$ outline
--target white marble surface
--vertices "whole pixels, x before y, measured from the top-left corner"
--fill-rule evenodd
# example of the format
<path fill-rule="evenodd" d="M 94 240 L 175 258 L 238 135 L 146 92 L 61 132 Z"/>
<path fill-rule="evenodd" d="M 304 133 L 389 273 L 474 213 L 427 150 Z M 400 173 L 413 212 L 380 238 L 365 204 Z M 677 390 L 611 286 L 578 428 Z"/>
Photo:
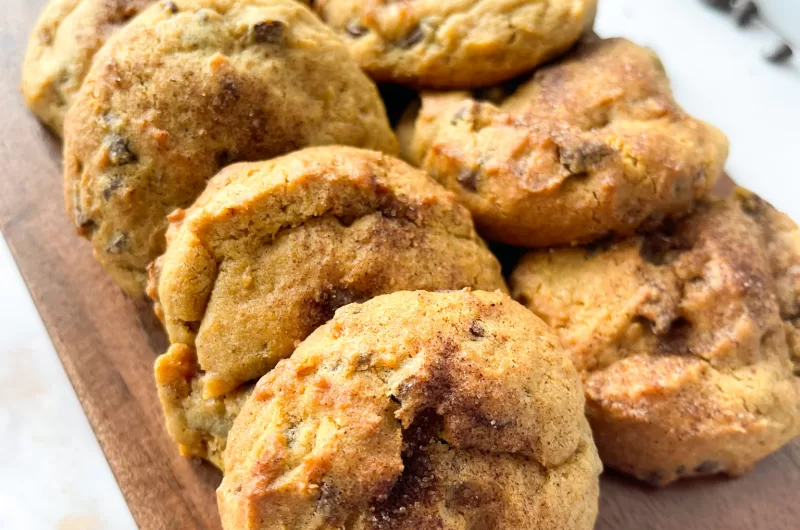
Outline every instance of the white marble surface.
<path fill-rule="evenodd" d="M 66 530 L 133 529 L 135 525 L 4 242 L 0 241 L 0 370 L 0 530 Z M 795 161 L 800 149 L 800 72 L 797 59 L 789 66 L 775 67 L 761 60 L 759 52 L 771 40 L 771 35 L 758 27 L 742 32 L 735 30 L 731 20 L 701 6 L 699 0 L 602 0 L 596 31 L 603 36 L 623 35 L 654 48 L 660 54 L 672 78 L 676 96 L 689 111 L 720 126 L 732 139 L 728 171 L 741 183 L 758 192 L 798 220 L 800 216 L 800 177 Z M 772 4 L 798 0 L 771 0 Z"/>
<path fill-rule="evenodd" d="M 31 530 L 48 529 L 67 530 L 136 529 L 135 524 L 25 286 L 4 239 L 0 239 L 0 348 L 0 452 L 3 456 L 0 462 L 0 530 Z"/>

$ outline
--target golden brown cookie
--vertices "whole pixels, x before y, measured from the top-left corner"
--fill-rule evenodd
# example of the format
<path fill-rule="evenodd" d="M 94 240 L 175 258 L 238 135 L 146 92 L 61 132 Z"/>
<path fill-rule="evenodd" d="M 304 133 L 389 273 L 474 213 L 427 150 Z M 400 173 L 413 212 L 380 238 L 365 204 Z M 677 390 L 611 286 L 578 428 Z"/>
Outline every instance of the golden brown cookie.
<path fill-rule="evenodd" d="M 664 218 L 687 213 L 696 199 L 706 195 L 719 175 L 727 155 L 728 141 L 720 131 L 687 115 L 674 101 L 661 63 L 652 52 L 623 39 L 585 41 L 564 60 L 539 70 L 500 105 L 475 100 L 467 93 L 424 93 L 412 141 L 402 151 L 457 195 L 472 212 L 480 232 L 489 240 L 532 247 L 588 242 L 608 234 L 629 235 L 642 224 L 656 224 Z"/>
<path fill-rule="evenodd" d="M 30 36 L 22 70 L 22 91 L 27 104 L 35 114 L 57 134 L 61 136 L 64 118 L 90 67 L 93 56 L 113 33 L 156 0 L 50 0 L 42 12 Z"/>
<path fill-rule="evenodd" d="M 224 428 L 209 430 L 189 416 L 206 415 L 209 409 L 193 412 L 197 403 L 219 412 L 206 422 L 226 426 L 235 414 L 239 388 L 262 376 L 343 305 L 399 290 L 506 289 L 497 261 L 477 235 L 468 212 L 425 173 L 391 157 L 376 152 L 344 147 L 308 148 L 267 162 L 232 165 L 215 177 L 191 209 L 173 213 L 166 254 L 153 265 L 150 294 L 159 301 L 158 311 L 166 326 L 172 347 L 155 366 L 161 397 L 174 436 L 187 454 L 213 458 L 222 441 L 206 434 L 228 431 Z"/>
<path fill-rule="evenodd" d="M 361 66 L 375 79 L 430 88 L 469 88 L 499 83 L 523 73 L 567 50 L 594 22 L 597 0 L 550 0 L 533 2 L 526 0 L 408 0 L 400 2 L 381 0 L 317 0 L 312 4 L 324 21 L 334 28 L 347 43 Z"/>
<path fill-rule="evenodd" d="M 289 0 L 176 0 L 154 4 L 113 36 L 99 52 L 65 122 L 65 166 L 66 204 L 80 233 L 92 240 L 96 257 L 126 291 L 135 295 L 143 292 L 147 265 L 163 252 L 166 217 L 175 207 L 188 207 L 218 170 L 234 161 L 267 159 L 308 145 L 345 144 L 396 152 L 396 143 L 375 85 L 362 73 L 342 42 L 308 8 Z"/>
<path fill-rule="evenodd" d="M 552 332 L 537 318 L 503 294 L 465 291 L 443 293 L 399 292 L 341 308 L 333 319 L 306 339 L 291 356 L 260 380 L 235 422 L 225 454 L 225 478 L 216 493 L 225 530 L 310 529 L 509 529 L 563 530 L 592 529 L 597 511 L 600 464 L 583 412 L 584 402 L 579 376 Z"/>
<path fill-rule="evenodd" d="M 525 256 L 511 278 L 513 295 L 554 328 L 584 377 L 588 412 L 602 460 L 609 466 L 661 486 L 682 477 L 720 473 L 738 475 L 800 433 L 800 231 L 794 223 L 753 194 L 739 189 L 734 197 L 700 206 L 694 215 L 651 234 L 591 247 L 532 252 Z"/>

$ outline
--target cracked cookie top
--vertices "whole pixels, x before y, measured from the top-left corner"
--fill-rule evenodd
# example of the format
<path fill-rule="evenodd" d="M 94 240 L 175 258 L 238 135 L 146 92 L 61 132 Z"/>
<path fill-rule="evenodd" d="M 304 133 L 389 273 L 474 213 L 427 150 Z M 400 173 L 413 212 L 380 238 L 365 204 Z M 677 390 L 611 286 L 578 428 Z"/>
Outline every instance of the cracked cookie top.
<path fill-rule="evenodd" d="M 64 155 L 65 193 L 69 213 L 80 233 L 92 241 L 97 259 L 125 290 L 136 295 L 144 291 L 147 265 L 163 252 L 167 216 L 175 207 L 188 207 L 202 191 L 210 177 L 232 162 L 267 159 L 308 145 L 343 144 L 396 152 L 396 143 L 376 87 L 359 68 L 340 39 L 305 6 L 289 0 L 165 0 L 149 7 L 113 36 L 98 53 L 66 119 Z"/>
<path fill-rule="evenodd" d="M 800 231 L 791 220 L 751 193 L 739 188 L 731 198 L 701 204 L 693 215 L 650 234 L 613 242 L 602 242 L 586 248 L 558 249 L 528 253 L 511 276 L 513 295 L 554 328 L 584 377 L 590 418 L 603 462 L 656 484 L 664 484 L 684 476 L 741 472 L 800 433 Z"/>
<path fill-rule="evenodd" d="M 312 4 L 324 21 L 336 30 L 348 45 L 361 66 L 375 79 L 430 88 L 468 88 L 489 85 L 507 80 L 525 72 L 565 51 L 577 41 L 581 34 L 592 26 L 597 5 L 596 0 L 549 0 L 532 2 L 528 0 L 408 0 L 401 1 L 371 0 L 317 0 Z"/>
<path fill-rule="evenodd" d="M 715 128 L 687 115 L 673 100 L 666 74 L 658 58 L 650 51 L 623 39 L 585 41 L 563 60 L 540 69 L 500 104 L 477 100 L 468 92 L 422 94 L 422 104 L 411 139 L 403 150 L 415 162 L 456 193 L 473 214 L 480 232 L 488 239 L 513 245 L 533 247 L 589 242 L 609 234 L 629 235 L 642 225 L 656 225 L 665 218 L 687 213 L 697 198 L 707 195 L 721 171 L 729 149 L 726 137 Z"/>
<path fill-rule="evenodd" d="M 90 67 L 94 55 L 112 34 L 156 0 L 51 0 L 44 8 L 30 36 L 22 70 L 22 91 L 28 105 L 35 114 L 57 134 L 61 136 L 64 118 Z"/>
<path fill-rule="evenodd" d="M 391 157 L 376 152 L 338 146 L 309 148 L 267 162 L 235 164 L 215 176 L 190 210 L 173 213 L 167 251 L 152 268 L 151 295 L 158 300 L 171 343 L 194 347 L 202 374 L 205 397 L 217 396 L 264 374 L 318 326 L 329 320 L 338 307 L 397 290 L 505 289 L 498 262 L 476 234 L 468 211 L 425 173 Z"/>
<path fill-rule="evenodd" d="M 503 294 L 465 291 L 443 293 L 399 292 L 341 308 L 332 320 L 309 336 L 290 357 L 261 379 L 234 424 L 225 455 L 225 477 L 217 495 L 224 527 L 232 530 L 285 528 L 416 529 L 532 528 L 590 530 L 597 512 L 599 463 L 583 412 L 584 399 L 578 374 L 555 336 L 539 319 Z"/>

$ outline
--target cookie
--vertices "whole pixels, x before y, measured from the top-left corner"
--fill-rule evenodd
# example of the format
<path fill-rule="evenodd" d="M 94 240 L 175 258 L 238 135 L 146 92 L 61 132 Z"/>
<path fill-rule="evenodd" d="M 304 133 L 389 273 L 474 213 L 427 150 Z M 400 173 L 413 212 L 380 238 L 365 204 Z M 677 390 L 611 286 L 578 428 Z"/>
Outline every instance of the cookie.
<path fill-rule="evenodd" d="M 430 88 L 449 89 L 485 86 L 504 81 L 527 71 L 567 50 L 594 22 L 597 0 L 548 0 L 540 3 L 523 0 L 485 0 L 481 1 L 447 0 L 419 0 L 399 2 L 388 2 L 384 0 L 317 0 L 312 4 L 321 17 L 346 41 L 362 68 L 377 80 Z"/>
<path fill-rule="evenodd" d="M 90 67 L 92 59 L 96 53 L 112 34 L 156 0 L 50 0 L 42 12 L 30 36 L 22 70 L 22 91 L 28 106 L 55 134 L 62 135 L 64 116 L 71 105 Z"/>
<path fill-rule="evenodd" d="M 583 375 L 587 399 L 587 412 L 604 464 L 660 486 L 683 477 L 721 473 L 738 476 L 800 433 L 800 230 L 794 223 L 753 194 L 740 189 L 730 198 L 701 205 L 695 214 L 651 234 L 587 247 L 527 253 L 511 278 L 513 295 L 554 328 Z"/>
<path fill-rule="evenodd" d="M 80 233 L 92 241 L 96 258 L 126 291 L 136 296 L 144 291 L 147 265 L 163 252 L 167 215 L 177 207 L 188 207 L 202 191 L 210 177 L 232 162 L 270 158 L 308 145 L 343 144 L 395 152 L 397 146 L 376 87 L 360 70 L 343 43 L 308 8 L 289 0 L 176 0 L 152 5 L 114 35 L 98 53 L 65 121 L 65 192 L 68 209 Z"/>
<path fill-rule="evenodd" d="M 468 211 L 425 173 L 391 157 L 372 151 L 337 146 L 309 148 L 267 162 L 235 164 L 216 175 L 191 209 L 173 213 L 166 254 L 152 266 L 150 295 L 158 301 L 157 312 L 165 323 L 172 348 L 157 364 L 156 376 L 165 413 L 172 425 L 170 432 L 183 447 L 184 453 L 213 459 L 221 440 L 207 435 L 226 429 L 205 429 L 203 422 L 226 426 L 236 410 L 223 402 L 237 402 L 237 390 L 267 373 L 280 360 L 289 356 L 297 344 L 342 306 L 399 290 L 505 289 L 499 263 L 476 234 Z M 197 402 L 218 411 L 234 411 L 195 422 Z"/>
<path fill-rule="evenodd" d="M 217 494 L 224 529 L 233 530 L 336 528 L 365 529 L 453 529 L 500 528 L 577 530 L 592 529 L 597 512 L 600 465 L 583 412 L 584 402 L 579 375 L 552 333 L 539 319 L 502 293 L 460 291 L 444 293 L 397 292 L 340 309 L 332 320 L 309 336 L 290 357 L 261 379 L 233 425 L 225 455 L 225 476 Z"/>
<path fill-rule="evenodd" d="M 728 150 L 728 140 L 719 130 L 687 115 L 674 101 L 661 63 L 653 52 L 622 39 L 584 41 L 569 57 L 539 70 L 499 105 L 477 100 L 467 92 L 423 94 L 421 110 L 413 134 L 402 151 L 457 195 L 473 214 L 480 233 L 490 240 L 512 245 L 532 247 L 584 243 L 609 235 L 630 235 L 641 226 L 657 225 L 661 220 L 688 213 L 697 198 L 706 196 L 721 172 Z"/>

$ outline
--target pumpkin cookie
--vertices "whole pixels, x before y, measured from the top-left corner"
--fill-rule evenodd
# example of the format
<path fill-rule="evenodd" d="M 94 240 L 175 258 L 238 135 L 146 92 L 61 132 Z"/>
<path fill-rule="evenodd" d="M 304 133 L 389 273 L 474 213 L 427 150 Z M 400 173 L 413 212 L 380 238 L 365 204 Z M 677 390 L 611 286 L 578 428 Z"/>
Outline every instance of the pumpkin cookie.
<path fill-rule="evenodd" d="M 738 475 L 800 433 L 800 228 L 752 193 L 739 189 L 733 197 L 701 205 L 694 215 L 651 234 L 585 248 L 559 249 L 528 253 L 512 275 L 512 294 L 553 327 L 584 377 L 588 415 L 602 459 L 609 466 L 661 486 L 683 477 L 721 473 Z"/>
<path fill-rule="evenodd" d="M 307 338 L 292 355 L 260 380 L 233 426 L 225 456 L 225 476 L 217 494 L 224 529 L 237 530 L 336 528 L 367 529 L 507 529 L 590 530 L 594 524 L 598 503 L 598 478 L 601 468 L 583 411 L 584 401 L 579 376 L 552 332 L 536 317 L 502 293 L 468 292 L 431 293 L 418 291 L 394 293 L 340 309 L 334 318 Z"/>
<path fill-rule="evenodd" d="M 539 70 L 499 105 L 477 100 L 467 93 L 423 93 L 422 106 L 410 144 L 402 151 L 455 193 L 472 212 L 479 230 L 487 239 L 513 245 L 534 247 L 589 242 L 609 234 L 629 235 L 642 225 L 655 225 L 665 218 L 688 213 L 696 199 L 706 195 L 721 172 L 729 142 L 719 130 L 687 115 L 674 101 L 661 63 L 652 52 L 623 39 L 593 40 L 583 42 L 568 58 Z"/>
<path fill-rule="evenodd" d="M 80 233 L 92 241 L 97 259 L 128 293 L 141 294 L 146 280 L 146 266 L 163 252 L 166 215 L 177 207 L 187 207 L 201 193 L 209 178 L 233 161 L 267 159 L 308 145 L 345 144 L 396 152 L 396 143 L 376 87 L 360 70 L 344 45 L 307 7 L 289 0 L 172 0 L 152 5 L 109 39 L 96 57 L 65 121 L 65 181 L 67 206 Z"/>
<path fill-rule="evenodd" d="M 159 301 L 157 311 L 165 323 L 172 348 L 157 364 L 156 373 L 167 418 L 175 427 L 170 429 L 187 454 L 205 456 L 222 442 L 206 434 L 220 432 L 192 421 L 196 403 L 223 412 L 212 420 L 218 426 L 235 416 L 238 389 L 265 374 L 341 306 L 398 290 L 505 289 L 498 262 L 476 234 L 468 210 L 457 204 L 453 195 L 433 182 L 425 173 L 381 153 L 345 147 L 319 147 L 305 149 L 268 162 L 231 165 L 214 178 L 192 208 L 173 214 L 167 251 L 152 267 L 150 295 Z"/>
<path fill-rule="evenodd" d="M 499 83 L 527 71 L 567 50 L 593 25 L 597 0 L 549 0 L 533 2 L 526 0 L 416 0 L 397 2 L 382 0 L 317 0 L 313 4 L 318 13 L 347 43 L 361 66 L 375 79 L 430 88 L 469 88 Z"/>
<path fill-rule="evenodd" d="M 62 133 L 64 117 L 85 77 L 95 54 L 112 34 L 156 0 L 51 0 L 44 9 L 31 34 L 22 70 L 22 91 L 27 104 L 36 115 L 58 135 Z"/>

